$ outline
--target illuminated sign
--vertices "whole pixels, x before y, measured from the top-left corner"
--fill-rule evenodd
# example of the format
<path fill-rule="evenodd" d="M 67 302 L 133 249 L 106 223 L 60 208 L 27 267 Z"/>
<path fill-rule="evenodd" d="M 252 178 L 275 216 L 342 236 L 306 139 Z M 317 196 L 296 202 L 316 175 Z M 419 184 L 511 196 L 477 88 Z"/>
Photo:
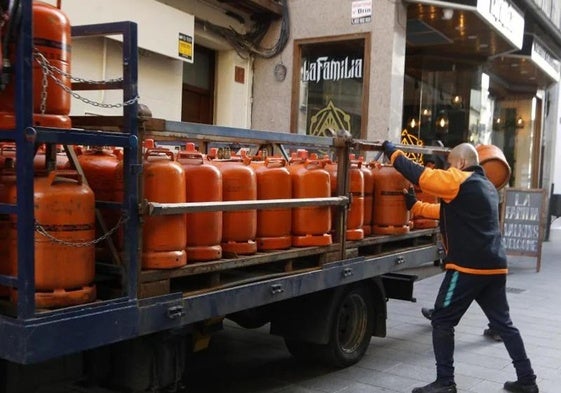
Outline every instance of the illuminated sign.
<path fill-rule="evenodd" d="M 559 82 L 560 78 L 560 65 L 559 60 L 553 57 L 547 49 L 534 39 L 532 44 L 531 57 L 532 61 L 541 69 L 556 82 Z"/>
<path fill-rule="evenodd" d="M 507 0 L 477 0 L 477 12 L 507 40 L 519 49 L 521 49 L 523 44 L 524 28 L 524 15 L 515 8 L 513 4 Z"/>

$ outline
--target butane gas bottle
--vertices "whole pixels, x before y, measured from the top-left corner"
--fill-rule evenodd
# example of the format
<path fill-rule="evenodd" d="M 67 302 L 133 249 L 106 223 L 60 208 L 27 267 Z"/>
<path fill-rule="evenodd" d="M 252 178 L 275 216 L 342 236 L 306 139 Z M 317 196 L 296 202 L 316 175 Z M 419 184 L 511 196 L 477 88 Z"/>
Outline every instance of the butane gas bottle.
<path fill-rule="evenodd" d="M 292 190 L 293 198 L 323 198 L 330 197 L 331 193 L 330 174 L 324 169 L 325 161 L 318 159 L 317 155 L 313 154 L 308 158 L 308 153 L 304 150 L 299 150 L 291 159 L 289 167 L 292 181 Z M 330 206 L 310 206 L 306 207 L 292 208 L 292 244 L 297 247 L 306 246 L 323 246 L 332 244 L 331 227 L 331 211 Z"/>
<path fill-rule="evenodd" d="M 291 231 L 292 223 L 292 212 L 290 208 L 274 208 L 258 210 L 257 215 L 257 232 L 256 236 L 257 244 L 259 250 L 268 250 L 285 249 L 290 247 L 292 243 Z M 257 199 L 261 200 L 274 199 L 292 199 L 292 188 L 291 175 L 287 168 L 287 164 L 286 160 L 280 157 L 268 157 L 261 161 L 252 161 L 252 166 L 255 170 L 257 183 Z"/>
<path fill-rule="evenodd" d="M 364 184 L 364 202 L 363 227 L 364 235 L 368 237 L 371 233 L 372 217 L 373 198 L 374 188 L 374 177 L 370 165 L 365 162 L 363 157 L 359 157 L 359 161 L 362 163 L 360 168 L 363 174 Z"/>
<path fill-rule="evenodd" d="M 242 255 L 249 255 L 257 252 L 256 236 L 257 228 L 257 212 L 254 208 L 249 210 L 233 211 L 223 212 L 222 248 L 224 252 Z M 247 157 L 235 157 L 228 159 L 215 159 L 210 162 L 218 167 L 222 175 L 223 191 L 223 201 L 257 200 L 257 184 L 255 171 L 250 165 L 250 159 Z"/>
<path fill-rule="evenodd" d="M 219 170 L 208 162 L 195 148 L 194 143 L 187 143 L 185 151 L 180 151 L 177 156 L 177 160 L 183 167 L 185 171 L 186 189 L 186 202 L 218 202 L 223 200 L 222 176 Z M 189 263 L 200 261 L 210 261 L 220 259 L 222 255 L 221 241 L 222 237 L 222 225 L 223 213 L 219 211 L 191 213 L 186 214 L 187 226 L 187 256 Z"/>
<path fill-rule="evenodd" d="M 439 220 L 432 219 L 419 216 L 412 215 L 411 213 L 411 217 L 414 229 L 421 229 L 434 228 L 438 226 Z M 418 200 L 423 202 L 430 203 L 438 203 L 438 198 L 435 196 L 422 191 L 419 186 L 414 186 L 415 193 Z M 428 163 L 425 165 L 428 167 L 434 168 L 434 164 Z"/>
<path fill-rule="evenodd" d="M 94 192 L 97 201 L 116 202 L 115 189 L 123 190 L 122 177 L 118 172 L 122 170 L 123 151 L 119 149 L 109 149 L 101 147 L 97 147 L 86 149 L 77 146 L 75 150 L 78 161 L 83 171 L 89 185 Z M 114 209 L 102 208 L 100 212 L 107 230 L 113 229 L 118 223 L 121 214 L 119 210 Z M 105 242 L 99 242 L 96 246 L 96 259 L 107 261 L 111 259 L 110 252 Z M 97 227 L 96 237 L 100 237 L 106 234 Z M 113 236 L 113 241 L 118 246 L 117 236 Z M 67 162 L 67 167 L 71 168 L 71 163 Z"/>
<path fill-rule="evenodd" d="M 33 166 L 35 171 L 44 171 L 47 169 L 51 170 L 58 169 L 63 169 L 67 168 L 68 159 L 66 153 L 63 151 L 61 146 L 56 146 L 56 156 L 53 168 L 46 168 L 46 150 L 45 145 L 39 145 L 33 159 Z M 0 167 L 3 167 L 4 161 L 8 158 L 15 160 L 16 156 L 16 145 L 12 142 L 0 144 Z"/>
<path fill-rule="evenodd" d="M 34 159 L 34 169 L 37 171 L 42 171 L 46 170 L 50 171 L 56 169 L 62 170 L 68 168 L 68 159 L 66 153 L 63 149 L 61 145 L 53 146 L 54 151 L 53 154 L 55 155 L 53 163 L 48 164 L 53 167 L 47 168 L 47 164 L 46 159 L 48 150 L 45 145 L 41 145 L 36 152 Z"/>
<path fill-rule="evenodd" d="M 372 223 L 372 233 L 380 235 L 401 234 L 409 232 L 409 212 L 406 207 L 403 190 L 408 188 L 409 183 L 393 166 L 384 164 L 377 164 L 373 170 L 374 178 L 374 199 Z"/>
<path fill-rule="evenodd" d="M 34 181 L 34 211 L 35 219 L 42 232 L 35 233 L 35 283 L 36 291 L 35 300 L 37 308 L 52 308 L 85 303 L 95 300 L 96 292 L 94 283 L 95 263 L 93 242 L 95 238 L 95 203 L 93 191 L 84 183 L 82 177 L 75 171 L 53 171 L 48 174 L 38 175 Z M 13 214 L 10 218 L 10 265 L 12 274 L 17 274 L 18 268 L 17 235 L 17 215 Z M 10 203 L 16 203 L 17 195 L 17 185 L 13 184 L 8 191 Z M 17 300 L 17 290 L 11 290 L 12 301 Z M 82 244 L 78 248 L 75 244 Z"/>
<path fill-rule="evenodd" d="M 477 145 L 476 148 L 479 158 L 479 164 L 484 168 L 486 175 L 496 188 L 499 190 L 508 184 L 511 174 L 511 169 L 501 149 L 494 145 Z"/>
<path fill-rule="evenodd" d="M 165 269 L 181 267 L 187 263 L 186 249 L 187 226 L 185 214 L 173 214 L 175 215 L 147 216 L 144 221 L 142 232 L 143 249 L 142 256 L 142 269 Z M 185 173 L 183 167 L 175 161 L 174 153 L 167 149 L 155 148 L 147 150 L 144 156 L 143 172 L 144 192 L 144 198 L 150 202 L 171 203 L 186 203 Z"/>
<path fill-rule="evenodd" d="M 10 259 L 10 244 L 9 240 L 10 232 L 10 220 L 8 214 L 0 214 L 0 274 L 5 275 L 11 275 L 12 271 L 9 259 Z M 9 203 L 9 188 L 16 185 L 16 173 L 14 167 L 14 162 L 13 158 L 6 158 L 0 171 L 0 203 Z M 9 288 L 7 287 L 0 286 L 0 296 L 4 297 L 9 295 Z"/>
<path fill-rule="evenodd" d="M 346 240 L 359 240 L 364 238 L 363 224 L 364 206 L 364 176 L 360 168 L 362 163 L 350 156 L 349 177 L 349 192 L 351 196 L 351 203 L 347 213 Z M 337 178 L 337 163 L 327 159 L 325 167 L 330 175 L 331 191 L 331 196 L 337 196 L 337 189 L 338 185 Z M 338 208 L 332 207 L 332 218 L 335 219 L 334 215 L 338 213 Z"/>
<path fill-rule="evenodd" d="M 72 123 L 69 119 L 71 95 L 61 87 L 62 85 L 70 92 L 71 86 L 70 71 L 71 25 L 66 15 L 59 9 L 49 4 L 34 0 L 32 5 L 33 21 L 34 46 L 37 51 L 37 56 L 33 63 L 34 124 L 47 127 L 70 128 Z M 14 71 L 4 91 L 0 91 L 0 129 L 15 129 L 15 94 L 16 76 Z M 46 62 L 45 66 L 61 70 L 53 75 L 59 81 L 55 83 L 40 62 Z M 16 68 L 15 44 L 9 44 L 10 52 L 9 58 L 14 69 Z M 2 30 L 2 37 L 6 37 L 9 33 Z M 7 23 L 3 26 L 12 26 Z"/>

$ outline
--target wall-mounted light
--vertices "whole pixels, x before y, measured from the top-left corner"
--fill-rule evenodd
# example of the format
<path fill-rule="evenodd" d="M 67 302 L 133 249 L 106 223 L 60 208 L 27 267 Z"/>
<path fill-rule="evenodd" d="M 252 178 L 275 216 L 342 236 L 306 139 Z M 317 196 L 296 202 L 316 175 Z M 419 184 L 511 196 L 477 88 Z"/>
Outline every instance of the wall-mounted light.
<path fill-rule="evenodd" d="M 516 128 L 524 128 L 525 124 L 525 123 L 524 119 L 520 116 L 517 116 L 515 124 L 516 124 Z"/>
<path fill-rule="evenodd" d="M 459 108 L 462 106 L 463 102 L 463 100 L 461 96 L 460 95 L 456 95 L 452 97 L 451 102 L 452 106 L 455 108 Z"/>
<path fill-rule="evenodd" d="M 441 111 L 437 117 L 435 121 L 435 125 L 438 132 L 441 133 L 446 133 L 448 132 L 449 120 L 447 115 L 445 111 Z"/>
<path fill-rule="evenodd" d="M 416 118 L 415 117 L 411 117 L 407 123 L 409 127 L 409 129 L 414 130 L 419 127 L 420 127 L 420 121 Z"/>
<path fill-rule="evenodd" d="M 432 110 L 429 108 L 424 108 L 421 113 L 422 116 L 424 117 L 428 117 L 432 116 Z"/>
<path fill-rule="evenodd" d="M 499 116 L 500 117 L 496 117 L 493 121 L 493 130 L 498 131 L 502 129 L 504 125 L 503 124 L 503 119 Z"/>
<path fill-rule="evenodd" d="M 441 19 L 444 20 L 450 20 L 453 18 L 454 14 L 454 10 L 449 8 L 444 8 L 442 11 L 442 15 Z"/>

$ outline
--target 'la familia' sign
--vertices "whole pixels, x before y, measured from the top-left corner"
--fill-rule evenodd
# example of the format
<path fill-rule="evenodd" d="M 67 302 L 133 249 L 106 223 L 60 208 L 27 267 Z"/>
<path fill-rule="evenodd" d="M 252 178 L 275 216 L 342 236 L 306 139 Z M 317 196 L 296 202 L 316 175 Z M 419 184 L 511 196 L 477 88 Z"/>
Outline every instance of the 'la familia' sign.
<path fill-rule="evenodd" d="M 317 83 L 323 80 L 328 81 L 335 81 L 343 79 L 361 79 L 363 75 L 363 58 L 352 58 L 348 57 L 342 58 L 332 58 L 328 56 L 323 56 L 310 61 L 311 60 L 304 60 L 302 67 L 302 82 L 315 82 Z"/>

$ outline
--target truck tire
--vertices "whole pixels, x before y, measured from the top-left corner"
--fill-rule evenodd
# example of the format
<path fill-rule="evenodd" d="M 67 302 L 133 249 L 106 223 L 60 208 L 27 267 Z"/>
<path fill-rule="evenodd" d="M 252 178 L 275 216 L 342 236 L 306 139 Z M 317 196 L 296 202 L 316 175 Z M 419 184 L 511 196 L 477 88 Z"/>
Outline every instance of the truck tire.
<path fill-rule="evenodd" d="M 365 286 L 351 288 L 340 298 L 335 306 L 333 315 L 327 322 L 329 326 L 329 340 L 327 344 L 317 344 L 285 338 L 285 343 L 290 353 L 297 358 L 304 360 L 316 360 L 334 367 L 341 368 L 347 367 L 356 363 L 363 357 L 369 345 L 374 329 L 375 312 L 371 294 Z"/>

